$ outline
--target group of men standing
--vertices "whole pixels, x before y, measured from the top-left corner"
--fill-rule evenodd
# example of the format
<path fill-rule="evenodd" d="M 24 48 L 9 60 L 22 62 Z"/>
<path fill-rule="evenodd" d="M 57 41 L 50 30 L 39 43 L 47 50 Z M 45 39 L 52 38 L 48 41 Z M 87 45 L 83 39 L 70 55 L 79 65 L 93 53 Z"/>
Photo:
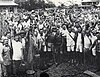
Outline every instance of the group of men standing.
<path fill-rule="evenodd" d="M 20 74 L 21 67 L 23 66 L 23 67 L 27 65 L 28 69 L 34 70 L 38 68 L 38 67 L 40 63 L 41 68 L 44 66 L 55 64 L 57 65 L 63 62 L 67 62 L 70 64 L 78 65 L 82 65 L 85 64 L 86 66 L 95 64 L 95 61 L 97 61 L 98 69 L 100 69 L 100 64 L 99 57 L 100 51 L 99 53 L 100 47 L 99 49 L 100 39 L 100 23 L 99 18 L 96 14 L 92 14 L 91 10 L 90 12 L 86 11 L 87 12 L 86 14 L 84 13 L 85 9 L 79 11 L 75 11 L 70 14 L 63 15 L 61 11 L 60 10 L 62 9 L 57 9 L 51 12 L 47 11 L 46 10 L 47 14 L 46 15 L 44 10 L 44 13 L 42 10 L 40 11 L 33 10 L 31 13 L 29 12 L 15 14 L 13 13 L 9 13 L 11 14 L 10 18 L 8 15 L 3 21 L 5 24 L 7 29 L 6 31 L 8 32 L 2 32 L 4 33 L 1 38 L 0 43 L 0 62 L 2 72 L 0 73 L 1 75 L 10 77 L 11 73 L 12 74 L 19 76 Z M 37 60 L 36 58 L 40 58 L 42 60 Z M 91 17 L 91 19 L 91 21 L 86 19 L 90 19 L 89 17 Z M 34 64 L 37 63 L 37 65 Z M 93 18 L 93 22 L 92 20 Z"/>

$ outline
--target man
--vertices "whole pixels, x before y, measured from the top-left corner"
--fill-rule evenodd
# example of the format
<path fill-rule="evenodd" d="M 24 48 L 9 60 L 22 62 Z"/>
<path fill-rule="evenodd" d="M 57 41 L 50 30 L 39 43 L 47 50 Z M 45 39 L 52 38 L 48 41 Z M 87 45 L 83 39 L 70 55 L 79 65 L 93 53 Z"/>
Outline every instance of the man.
<path fill-rule="evenodd" d="M 96 37 L 97 35 L 97 38 L 94 42 L 90 48 L 91 51 L 93 47 L 94 48 L 96 45 L 96 55 L 97 59 L 96 57 L 97 67 L 97 71 L 100 71 L 100 33 L 98 31 Z"/>
<path fill-rule="evenodd" d="M 11 34 L 12 33 L 8 32 L 6 34 L 6 38 L 7 36 L 9 46 L 11 47 Z"/>
<path fill-rule="evenodd" d="M 22 44 L 19 40 L 19 35 L 16 35 L 14 39 L 15 40 L 12 40 L 13 54 L 13 58 L 12 56 L 13 62 L 13 74 L 18 75 L 19 75 L 19 69 L 21 62 L 23 59 L 23 53 L 22 48 Z"/>
<path fill-rule="evenodd" d="M 48 63 L 52 61 L 53 59 L 54 63 L 56 63 L 54 54 L 55 54 L 54 50 L 54 46 L 53 48 L 55 42 L 54 38 L 55 39 L 56 32 L 56 28 L 52 28 L 52 30 L 47 33 L 46 38 L 46 49 L 47 53 L 46 51 L 47 58 L 46 56 L 47 60 Z M 52 54 L 53 54 L 53 55 L 52 56 Z"/>
<path fill-rule="evenodd" d="M 24 61 L 27 61 L 27 55 L 26 57 L 27 54 L 25 48 L 26 43 L 25 39 L 25 35 L 23 33 L 21 36 L 21 41 L 23 49 L 23 55 Z"/>
<path fill-rule="evenodd" d="M 61 63 L 62 51 L 62 36 L 60 32 L 59 31 L 58 29 L 55 36 L 55 40 L 53 41 L 55 41 L 54 45 L 55 55 L 55 59 L 57 64 Z"/>
<path fill-rule="evenodd" d="M 11 76 L 11 63 L 10 50 L 11 49 L 8 43 L 8 39 L 5 39 L 4 42 L 4 46 L 2 50 L 2 54 L 3 62 L 3 67 L 2 65 L 3 69 L 3 75 L 6 77 L 6 76 L 9 77 Z"/>
<path fill-rule="evenodd" d="M 2 76 L 2 66 L 3 60 L 2 55 L 3 45 L 3 44 L 0 40 L 0 77 Z"/>
<path fill-rule="evenodd" d="M 89 52 L 90 45 L 91 47 L 92 42 L 90 38 L 90 34 L 88 30 L 85 32 L 84 39 L 84 51 L 85 55 L 84 56 L 86 65 L 89 65 L 91 62 L 91 57 L 92 55 L 90 50 Z"/>
<path fill-rule="evenodd" d="M 65 36 L 66 40 L 67 52 L 68 56 L 67 54 L 68 58 L 68 61 L 71 62 L 71 61 L 72 57 L 71 59 L 72 52 L 70 51 L 74 51 L 74 50 L 75 43 L 72 36 L 68 30 L 65 25 L 63 25 L 62 36 Z"/>
<path fill-rule="evenodd" d="M 76 55 L 77 53 L 77 58 L 78 64 L 83 64 L 83 46 L 82 33 L 82 28 L 81 27 L 77 27 L 76 32 L 77 37 L 76 42 L 76 53 L 77 51 Z"/>

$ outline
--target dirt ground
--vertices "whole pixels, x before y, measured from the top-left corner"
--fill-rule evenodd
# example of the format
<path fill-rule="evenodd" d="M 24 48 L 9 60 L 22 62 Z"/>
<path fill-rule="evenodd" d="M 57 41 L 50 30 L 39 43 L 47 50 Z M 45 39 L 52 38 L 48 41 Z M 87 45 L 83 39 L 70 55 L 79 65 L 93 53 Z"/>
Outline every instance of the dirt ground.
<path fill-rule="evenodd" d="M 96 70 L 95 66 L 90 65 L 90 66 L 83 65 L 79 65 L 75 66 L 76 65 L 71 65 L 68 63 L 62 63 L 58 65 L 54 64 L 51 66 L 46 70 L 45 71 L 45 72 L 49 74 L 50 77 L 91 77 L 91 76 L 84 74 L 84 71 L 88 70 L 93 72 L 97 71 Z M 37 77 L 39 77 L 40 73 L 44 71 L 44 70 L 38 70 L 35 75 Z M 99 72 L 98 74 L 100 74 Z"/>

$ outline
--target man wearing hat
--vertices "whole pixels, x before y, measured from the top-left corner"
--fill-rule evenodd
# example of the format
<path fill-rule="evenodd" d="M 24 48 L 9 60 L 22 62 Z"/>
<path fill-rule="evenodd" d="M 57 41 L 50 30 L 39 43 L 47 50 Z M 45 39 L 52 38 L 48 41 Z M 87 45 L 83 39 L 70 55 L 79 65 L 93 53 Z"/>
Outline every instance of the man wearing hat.
<path fill-rule="evenodd" d="M 47 54 L 47 58 L 49 62 L 53 59 L 55 63 L 55 57 L 53 57 L 54 53 L 53 52 L 54 52 L 54 46 L 53 48 L 54 44 L 55 40 L 54 41 L 56 33 L 56 28 L 52 27 L 54 28 L 50 29 L 52 30 L 48 32 L 46 36 L 46 48 Z M 53 55 L 51 54 L 53 53 Z"/>
<path fill-rule="evenodd" d="M 22 44 L 19 40 L 19 35 L 17 33 L 14 38 L 14 40 L 12 40 L 13 54 L 12 58 L 13 60 L 13 74 L 15 75 L 19 75 L 19 69 L 21 62 L 21 60 L 23 59 L 23 55 L 22 51 L 23 53 L 22 48 Z"/>

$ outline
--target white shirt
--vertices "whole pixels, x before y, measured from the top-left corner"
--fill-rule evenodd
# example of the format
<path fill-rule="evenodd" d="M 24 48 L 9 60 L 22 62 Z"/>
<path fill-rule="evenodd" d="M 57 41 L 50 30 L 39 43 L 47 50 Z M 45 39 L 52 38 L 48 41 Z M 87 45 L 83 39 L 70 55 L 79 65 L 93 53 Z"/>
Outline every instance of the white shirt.
<path fill-rule="evenodd" d="M 94 42 L 97 38 L 98 37 L 94 36 L 91 32 L 91 40 L 93 45 Z M 96 55 L 96 45 L 92 50 L 92 53 L 95 57 Z"/>
<path fill-rule="evenodd" d="M 22 38 L 22 47 L 25 47 L 25 42 L 26 44 L 25 39 L 25 38 Z"/>
<path fill-rule="evenodd" d="M 63 30 L 61 30 L 62 36 L 67 36 L 69 32 L 68 32 L 67 28 L 66 30 L 61 29 Z"/>
<path fill-rule="evenodd" d="M 23 27 L 26 28 L 27 26 L 27 22 L 23 21 L 25 22 L 22 22 Z"/>
<path fill-rule="evenodd" d="M 42 29 L 44 27 L 43 24 L 39 24 L 39 29 Z"/>
<path fill-rule="evenodd" d="M 2 43 L 0 43 L 0 61 L 3 61 L 2 55 L 2 51 L 4 47 Z"/>
<path fill-rule="evenodd" d="M 98 38 L 95 36 L 94 36 L 91 32 L 91 40 L 93 45 L 94 41 Z"/>
<path fill-rule="evenodd" d="M 81 33 L 78 33 L 77 42 L 78 47 L 79 46 L 82 45 Z"/>
<path fill-rule="evenodd" d="M 83 49 L 82 42 L 81 33 L 78 33 L 77 41 L 76 50 L 77 51 L 82 52 L 82 47 Z"/>
<path fill-rule="evenodd" d="M 2 40 L 7 39 L 9 39 L 5 36 L 2 36 L 1 40 L 2 38 Z"/>
<path fill-rule="evenodd" d="M 89 37 L 86 35 L 84 37 L 84 46 L 85 48 L 89 48 L 91 44 Z"/>
<path fill-rule="evenodd" d="M 75 43 L 71 36 L 70 35 L 70 34 L 67 29 L 66 30 L 62 30 L 63 37 L 64 36 L 66 36 L 66 40 L 67 42 L 66 46 L 74 46 L 75 44 Z"/>
<path fill-rule="evenodd" d="M 22 47 L 22 43 L 21 42 L 17 42 L 14 40 L 12 40 L 13 53 L 13 60 L 22 60 L 23 58 Z"/>

